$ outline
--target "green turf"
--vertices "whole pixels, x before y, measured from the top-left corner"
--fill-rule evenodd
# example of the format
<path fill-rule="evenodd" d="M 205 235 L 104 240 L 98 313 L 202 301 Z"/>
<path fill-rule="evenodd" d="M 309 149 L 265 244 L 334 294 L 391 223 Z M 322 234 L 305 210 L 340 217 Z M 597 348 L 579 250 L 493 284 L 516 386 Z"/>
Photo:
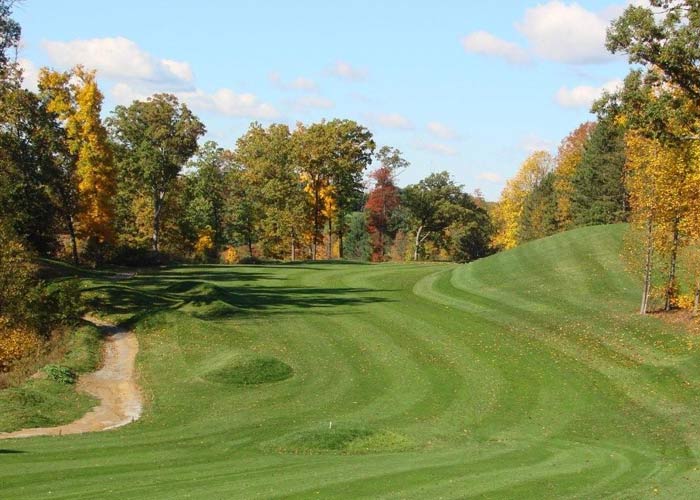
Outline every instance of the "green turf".
<path fill-rule="evenodd" d="M 142 347 L 137 362 L 147 403 L 144 419 L 114 432 L 0 442 L 0 498 L 334 498 L 602 498 L 695 498 L 700 490 L 700 363 L 698 339 L 655 318 L 637 316 L 638 286 L 624 271 L 619 256 L 624 225 L 580 229 L 526 245 L 468 265 L 433 264 L 383 265 L 323 264 L 247 266 L 196 266 L 167 269 L 118 282 L 92 277 L 93 302 L 106 315 L 133 324 Z M 287 379 L 255 384 L 224 383 L 210 379 L 212 371 L 240 366 L 240 359 L 276 360 L 292 369 Z"/>

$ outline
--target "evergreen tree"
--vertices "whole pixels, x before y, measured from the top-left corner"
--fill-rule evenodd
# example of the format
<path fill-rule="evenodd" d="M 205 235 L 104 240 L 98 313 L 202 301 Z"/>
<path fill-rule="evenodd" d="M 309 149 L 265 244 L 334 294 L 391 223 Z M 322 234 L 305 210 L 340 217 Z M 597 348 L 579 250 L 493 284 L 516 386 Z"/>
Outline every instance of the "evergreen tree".
<path fill-rule="evenodd" d="M 557 230 L 558 226 L 557 217 L 557 198 L 555 188 L 555 173 L 549 172 L 534 186 L 532 191 L 527 196 L 524 203 L 519 230 L 519 241 L 524 242 L 548 236 L 554 234 Z"/>
<path fill-rule="evenodd" d="M 627 196 L 624 184 L 625 149 L 623 129 L 612 120 L 603 118 L 594 129 L 585 145 L 581 161 L 572 178 L 572 216 L 576 226 L 614 223 L 627 220 Z"/>
<path fill-rule="evenodd" d="M 363 212 L 353 212 L 346 217 L 347 231 L 345 239 L 345 257 L 351 260 L 369 261 L 372 254 L 372 246 L 368 226 L 367 215 Z"/>

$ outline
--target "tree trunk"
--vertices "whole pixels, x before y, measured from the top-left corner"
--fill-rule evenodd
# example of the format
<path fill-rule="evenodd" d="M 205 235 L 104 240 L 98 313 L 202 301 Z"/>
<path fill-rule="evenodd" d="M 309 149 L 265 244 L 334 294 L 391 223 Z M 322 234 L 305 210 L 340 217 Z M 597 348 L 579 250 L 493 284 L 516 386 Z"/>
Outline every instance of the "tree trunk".
<path fill-rule="evenodd" d="M 77 240 L 72 216 L 68 215 L 66 219 L 67 226 L 71 242 L 72 258 L 74 264 L 79 266 L 79 258 L 77 246 Z"/>
<path fill-rule="evenodd" d="M 413 261 L 417 261 L 418 257 L 418 253 L 420 242 L 421 242 L 420 237 L 423 227 L 424 226 L 419 226 L 418 230 L 417 231 L 415 239 L 414 254 Z"/>
<path fill-rule="evenodd" d="M 640 314 L 645 315 L 648 311 L 648 306 L 651 283 L 652 258 L 653 254 L 653 242 L 652 238 L 653 234 L 653 229 L 651 217 L 647 221 L 647 227 L 646 250 L 644 274 L 644 284 L 641 307 L 640 308 Z"/>
<path fill-rule="evenodd" d="M 700 282 L 697 282 L 695 287 L 694 298 L 693 316 L 697 316 L 700 311 Z"/>
<path fill-rule="evenodd" d="M 327 254 L 327 259 L 332 259 L 332 220 L 330 216 L 328 219 L 328 233 Z"/>
<path fill-rule="evenodd" d="M 253 249 L 252 238 L 253 237 L 249 236 L 247 238 L 247 244 L 249 252 L 249 257 L 253 258 Z"/>
<path fill-rule="evenodd" d="M 344 234 L 342 228 L 341 230 L 338 234 L 339 252 L 339 259 L 343 259 L 344 254 L 343 243 L 343 238 Z M 343 227 L 341 224 L 341 228 Z"/>
<path fill-rule="evenodd" d="M 319 190 L 318 183 L 315 183 L 314 188 L 314 232 L 312 242 L 312 260 L 316 261 L 317 250 L 317 246 L 319 231 Z"/>
<path fill-rule="evenodd" d="M 672 301 L 675 296 L 675 286 L 677 262 L 677 256 L 679 241 L 679 220 L 677 216 L 674 220 L 673 231 L 673 238 L 671 252 L 669 273 L 665 297 L 665 304 L 664 311 L 670 311 L 672 307 Z"/>
<path fill-rule="evenodd" d="M 153 249 L 156 253 L 159 252 L 160 219 L 164 196 L 164 192 L 157 192 L 154 197 L 154 207 L 153 230 L 153 235 L 152 239 L 153 243 Z"/>
<path fill-rule="evenodd" d="M 291 260 L 293 263 L 296 259 L 296 244 L 295 235 L 294 231 L 292 231 L 291 236 Z"/>

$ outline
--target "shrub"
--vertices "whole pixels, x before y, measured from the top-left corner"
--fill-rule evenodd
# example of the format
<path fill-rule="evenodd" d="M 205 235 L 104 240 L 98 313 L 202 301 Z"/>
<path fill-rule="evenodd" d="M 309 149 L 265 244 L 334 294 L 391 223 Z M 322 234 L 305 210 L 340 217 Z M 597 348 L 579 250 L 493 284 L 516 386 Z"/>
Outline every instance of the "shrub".
<path fill-rule="evenodd" d="M 80 319 L 83 313 L 84 308 L 81 298 L 81 292 L 78 280 L 70 279 L 56 284 L 52 286 L 49 292 L 47 300 L 51 312 L 50 323 L 54 324 L 75 325 Z"/>
<path fill-rule="evenodd" d="M 0 224 L 0 313 L 8 326 L 17 325 L 37 324 L 36 315 L 39 309 L 38 304 L 40 294 L 39 283 L 37 276 L 38 267 L 32 262 L 32 255 L 25 248 L 21 241 L 6 224 Z"/>
<path fill-rule="evenodd" d="M 8 372 L 14 363 L 18 360 L 28 356 L 39 350 L 42 345 L 42 339 L 33 331 L 26 327 L 18 326 L 17 325 L 11 326 L 5 317 L 0 317 L 0 372 Z"/>
<path fill-rule="evenodd" d="M 46 373 L 48 379 L 64 384 L 73 384 L 77 381 L 77 376 L 73 370 L 64 366 L 51 364 L 47 365 L 43 368 L 44 373 Z"/>
<path fill-rule="evenodd" d="M 239 260 L 239 255 L 235 247 L 231 246 L 228 246 L 221 252 L 219 257 L 219 261 L 224 264 L 236 264 Z"/>

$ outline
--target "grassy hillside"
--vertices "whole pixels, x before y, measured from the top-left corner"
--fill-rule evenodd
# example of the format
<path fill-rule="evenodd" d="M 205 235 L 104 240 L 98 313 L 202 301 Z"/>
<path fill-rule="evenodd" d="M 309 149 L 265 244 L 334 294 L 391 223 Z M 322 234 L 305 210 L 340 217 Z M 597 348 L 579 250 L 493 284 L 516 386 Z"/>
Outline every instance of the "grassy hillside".
<path fill-rule="evenodd" d="M 119 282 L 92 278 L 93 301 L 105 314 L 135 326 L 141 346 L 138 363 L 148 405 L 143 420 L 116 431 L 87 435 L 0 442 L 0 498 L 178 498 L 359 497 L 384 498 L 643 497 L 691 498 L 700 486 L 699 462 L 700 364 L 697 339 L 657 319 L 636 316 L 638 288 L 625 273 L 618 256 L 623 226 L 577 229 L 464 266 L 441 264 L 389 265 L 316 264 L 249 267 L 203 266 L 171 269 Z"/>

